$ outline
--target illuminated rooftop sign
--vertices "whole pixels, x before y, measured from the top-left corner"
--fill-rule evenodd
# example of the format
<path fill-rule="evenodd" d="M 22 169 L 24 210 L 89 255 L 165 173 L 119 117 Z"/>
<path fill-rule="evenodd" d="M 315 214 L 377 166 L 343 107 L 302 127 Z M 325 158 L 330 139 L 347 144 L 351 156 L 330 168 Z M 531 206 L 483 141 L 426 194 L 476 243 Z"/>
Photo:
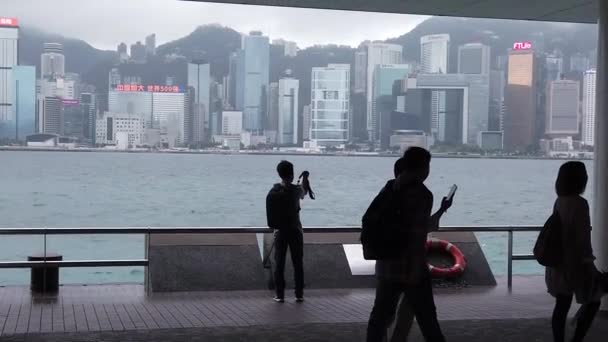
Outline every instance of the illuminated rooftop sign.
<path fill-rule="evenodd" d="M 119 92 L 150 92 L 173 93 L 181 93 L 179 86 L 155 85 L 149 85 L 143 86 L 145 85 L 125 84 L 119 84 L 115 86 L 115 90 Z"/>
<path fill-rule="evenodd" d="M 1 17 L 0 18 L 0 26 L 7 27 L 18 27 L 18 20 L 17 18 Z"/>
<path fill-rule="evenodd" d="M 530 42 L 515 42 L 513 45 L 513 50 L 528 50 L 532 48 L 532 43 Z"/>

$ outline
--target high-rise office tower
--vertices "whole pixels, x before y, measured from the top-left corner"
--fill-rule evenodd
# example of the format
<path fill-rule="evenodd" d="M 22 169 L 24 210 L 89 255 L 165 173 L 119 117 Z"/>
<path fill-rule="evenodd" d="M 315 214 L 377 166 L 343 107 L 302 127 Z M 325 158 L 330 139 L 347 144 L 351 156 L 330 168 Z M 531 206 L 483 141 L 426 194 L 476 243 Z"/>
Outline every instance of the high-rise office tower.
<path fill-rule="evenodd" d="M 15 140 L 24 141 L 28 135 L 36 133 L 36 68 L 33 66 L 14 66 L 12 74 L 12 81 L 14 85 L 13 92 L 13 126 L 15 129 Z"/>
<path fill-rule="evenodd" d="M 62 105 L 62 99 L 58 97 L 44 97 L 40 103 L 42 104 L 44 114 L 40 120 L 42 126 L 39 132 L 62 135 L 63 133 Z"/>
<path fill-rule="evenodd" d="M 436 35 L 429 35 L 421 37 L 420 42 L 421 47 L 420 68 L 421 73 L 448 73 L 448 66 L 450 42 L 450 34 L 438 34 Z"/>
<path fill-rule="evenodd" d="M 372 108 L 373 100 L 373 91 L 374 73 L 376 66 L 386 64 L 398 64 L 402 63 L 403 55 L 403 48 L 401 45 L 372 42 L 365 45 L 367 52 L 366 87 L 366 98 L 367 102 L 366 109 L 366 126 L 369 138 L 373 140 L 374 134 L 374 124 Z"/>
<path fill-rule="evenodd" d="M 374 76 L 372 103 L 372 135 L 371 140 L 375 141 L 384 137 L 385 145 L 388 145 L 388 141 L 390 134 L 390 119 L 387 120 L 396 108 L 395 99 L 393 97 L 393 86 L 396 81 L 404 79 L 411 70 L 410 66 L 406 64 L 383 64 L 375 67 Z"/>
<path fill-rule="evenodd" d="M 311 141 L 316 141 L 318 145 L 338 145 L 347 143 L 350 138 L 349 130 L 350 118 L 350 65 L 346 64 L 330 64 L 326 67 L 316 67 L 312 69 L 311 90 Z"/>
<path fill-rule="evenodd" d="M 545 57 L 545 72 L 547 82 L 553 81 L 560 80 L 564 72 L 563 65 L 563 59 L 561 54 L 556 53 L 554 54 L 550 54 Z"/>
<path fill-rule="evenodd" d="M 545 133 L 553 137 L 578 135 L 579 131 L 579 106 L 580 84 L 578 81 L 566 80 L 558 80 L 556 81 L 550 81 L 547 86 L 547 100 L 545 128 Z"/>
<path fill-rule="evenodd" d="M 582 139 L 585 145 L 594 146 L 596 106 L 596 70 L 592 69 L 585 72 L 583 82 L 583 116 L 582 135 Z"/>
<path fill-rule="evenodd" d="M 525 49 L 523 50 L 511 50 L 509 54 L 507 84 L 505 98 L 506 107 L 505 124 L 505 143 L 506 147 L 513 150 L 520 149 L 524 149 L 537 144 L 536 134 L 537 110 L 537 60 L 533 49 Z"/>
<path fill-rule="evenodd" d="M 420 42 L 420 49 L 421 53 L 420 60 L 420 72 L 427 74 L 444 74 L 448 73 L 448 67 L 450 44 L 450 34 L 438 34 L 436 35 L 429 35 L 421 37 Z M 445 91 L 438 90 L 431 93 L 431 132 L 437 139 L 441 129 L 440 125 L 441 121 L 440 114 L 446 106 L 445 102 L 447 97 Z"/>
<path fill-rule="evenodd" d="M 479 43 L 472 43 L 459 46 L 458 51 L 458 73 L 465 74 L 489 74 L 491 61 L 490 47 Z"/>
<path fill-rule="evenodd" d="M 78 100 L 62 100 L 61 102 L 62 134 L 68 137 L 76 138 L 80 141 L 84 140 L 84 137 L 86 129 L 85 125 L 86 125 L 84 113 L 82 112 L 82 108 Z"/>
<path fill-rule="evenodd" d="M 13 107 L 14 95 L 13 93 L 14 87 L 12 78 L 13 68 L 18 65 L 18 45 L 19 31 L 17 18 L 10 18 L 0 17 L 0 134 L 3 136 L 14 136 L 11 122 L 14 122 L 14 111 Z M 1 131 L 7 131 L 4 133 Z"/>
<path fill-rule="evenodd" d="M 117 49 L 117 53 L 119 58 L 119 60 L 121 63 L 125 63 L 129 61 L 128 49 L 127 45 L 123 42 L 122 42 L 118 45 Z"/>
<path fill-rule="evenodd" d="M 258 31 L 254 31 L 242 38 L 242 50 L 237 53 L 234 59 L 237 64 L 236 69 L 237 78 L 236 83 L 236 108 L 243 111 L 243 121 L 244 129 L 250 131 L 260 131 L 263 127 L 263 122 L 266 115 L 266 95 L 268 91 L 269 79 L 269 57 L 270 51 L 269 38 Z"/>
<path fill-rule="evenodd" d="M 204 61 L 193 61 L 188 64 L 188 86 L 194 89 L 194 95 L 192 113 L 190 113 L 193 120 L 187 120 L 191 126 L 186 129 L 186 139 L 190 142 L 195 144 L 207 142 L 210 138 L 210 86 L 211 81 L 210 74 L 210 64 Z"/>
<path fill-rule="evenodd" d="M 489 80 L 490 84 L 489 101 L 490 105 L 489 110 L 488 129 L 491 131 L 504 131 L 505 99 L 505 92 L 506 82 L 505 71 L 501 70 L 491 70 Z"/>
<path fill-rule="evenodd" d="M 135 63 L 145 63 L 146 61 L 146 46 L 141 43 L 141 41 L 137 41 L 136 44 L 132 44 L 130 48 L 131 56 L 131 61 Z"/>
<path fill-rule="evenodd" d="M 156 53 L 156 36 L 155 34 L 151 34 L 145 38 L 145 46 L 146 54 L 149 55 L 155 55 Z"/>
<path fill-rule="evenodd" d="M 303 106 L 303 120 L 302 135 L 303 141 L 308 141 L 310 140 L 311 120 L 312 120 L 311 113 L 311 109 L 310 105 L 307 105 Z"/>
<path fill-rule="evenodd" d="M 291 77 L 291 73 L 289 70 L 285 77 L 279 80 L 278 89 L 278 143 L 281 144 L 298 144 L 298 122 L 299 118 L 298 111 L 298 107 L 299 81 Z"/>
<path fill-rule="evenodd" d="M 41 57 L 41 78 L 46 79 L 52 79 L 63 78 L 65 75 L 65 57 L 63 53 L 63 48 L 62 44 L 58 43 L 44 43 L 44 51 Z"/>
<path fill-rule="evenodd" d="M 18 63 L 18 47 L 19 29 L 17 19 L 0 17 L 1 22 L 0 27 L 0 122 L 5 121 L 12 120 L 12 104 L 13 98 L 12 91 L 13 87 L 11 79 L 12 70 Z"/>
<path fill-rule="evenodd" d="M 283 52 L 284 56 L 291 57 L 295 57 L 297 56 L 298 48 L 297 43 L 292 41 L 287 41 L 283 39 L 276 39 L 272 41 L 272 45 L 280 46 L 283 48 Z"/>
<path fill-rule="evenodd" d="M 354 79 L 354 93 L 365 93 L 366 91 L 367 77 L 366 79 L 367 73 L 367 49 L 355 51 Z"/>
<path fill-rule="evenodd" d="M 576 53 L 570 56 L 570 71 L 575 72 L 584 72 L 588 70 L 590 62 L 588 57 L 585 54 L 581 53 Z"/>
<path fill-rule="evenodd" d="M 95 138 L 97 114 L 97 99 L 95 93 L 80 93 L 80 103 L 81 111 L 83 115 L 84 125 L 84 138 L 90 145 L 95 145 Z"/>
<path fill-rule="evenodd" d="M 228 94 L 227 102 L 233 109 L 238 107 L 237 102 L 242 100 L 243 96 L 242 92 L 243 88 L 242 83 L 239 83 L 239 77 L 242 76 L 242 69 L 244 66 L 242 62 L 242 58 L 243 54 L 241 49 L 239 51 L 232 53 L 229 57 Z M 241 79 L 240 82 L 244 82 Z M 239 90 L 241 93 L 238 93 Z"/>
<path fill-rule="evenodd" d="M 279 123 L 279 83 L 274 82 L 269 84 L 268 99 L 268 118 L 266 122 L 266 129 L 270 131 L 274 131 L 274 132 L 278 131 Z"/>

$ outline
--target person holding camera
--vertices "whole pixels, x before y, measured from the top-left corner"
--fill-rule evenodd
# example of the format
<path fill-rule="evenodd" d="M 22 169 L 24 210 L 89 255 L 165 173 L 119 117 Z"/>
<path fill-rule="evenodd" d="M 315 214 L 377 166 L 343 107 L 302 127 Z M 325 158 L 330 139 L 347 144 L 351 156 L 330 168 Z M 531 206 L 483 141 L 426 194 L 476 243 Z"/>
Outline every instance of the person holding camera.
<path fill-rule="evenodd" d="M 268 226 L 274 230 L 274 259 L 275 263 L 274 278 L 276 295 L 274 300 L 279 303 L 284 303 L 285 282 L 284 273 L 287 252 L 289 248 L 294 270 L 296 302 L 303 302 L 304 275 L 303 264 L 303 231 L 300 219 L 300 202 L 307 194 L 314 200 L 314 194 L 310 186 L 308 171 L 304 171 L 300 176 L 297 184 L 293 185 L 294 177 L 294 168 L 292 163 L 284 160 L 278 164 L 277 169 L 281 182 L 274 185 L 267 195 L 266 206 Z"/>

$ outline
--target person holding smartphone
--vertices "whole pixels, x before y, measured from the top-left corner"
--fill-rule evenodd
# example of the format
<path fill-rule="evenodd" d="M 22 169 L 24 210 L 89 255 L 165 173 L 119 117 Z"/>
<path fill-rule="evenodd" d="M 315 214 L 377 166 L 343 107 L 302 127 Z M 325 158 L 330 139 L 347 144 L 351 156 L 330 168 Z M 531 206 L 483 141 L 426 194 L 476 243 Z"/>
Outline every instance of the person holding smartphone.
<path fill-rule="evenodd" d="M 433 204 L 433 195 L 424 184 L 430 172 L 431 155 L 427 150 L 417 147 L 411 147 L 404 153 L 403 170 L 392 184 L 395 193 L 404 218 L 408 222 L 403 222 L 403 234 L 397 232 L 395 238 L 400 240 L 404 252 L 396 259 L 380 260 L 376 261 L 376 274 L 377 280 L 376 297 L 368 325 L 367 336 L 367 342 L 380 342 L 385 340 L 388 328 L 393 320 L 401 296 L 412 309 L 425 340 L 431 342 L 444 342 L 445 338 L 438 323 L 426 253 L 426 242 L 428 233 L 438 229 L 441 216 L 451 207 L 453 198 L 443 198 L 440 208 L 435 214 L 431 215 Z M 399 324 L 399 316 L 396 323 Z"/>

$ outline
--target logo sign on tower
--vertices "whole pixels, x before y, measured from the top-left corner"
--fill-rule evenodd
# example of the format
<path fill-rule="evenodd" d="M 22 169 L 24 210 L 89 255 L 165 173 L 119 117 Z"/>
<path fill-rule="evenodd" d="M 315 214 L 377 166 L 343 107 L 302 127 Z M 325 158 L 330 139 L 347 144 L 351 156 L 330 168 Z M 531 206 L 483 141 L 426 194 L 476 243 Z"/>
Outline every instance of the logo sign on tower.
<path fill-rule="evenodd" d="M 16 18 L 4 17 L 0 17 L 0 26 L 7 27 L 18 27 L 18 19 Z"/>
<path fill-rule="evenodd" d="M 524 42 L 515 42 L 513 45 L 513 50 L 528 50 L 532 48 L 532 43 L 528 41 Z"/>

